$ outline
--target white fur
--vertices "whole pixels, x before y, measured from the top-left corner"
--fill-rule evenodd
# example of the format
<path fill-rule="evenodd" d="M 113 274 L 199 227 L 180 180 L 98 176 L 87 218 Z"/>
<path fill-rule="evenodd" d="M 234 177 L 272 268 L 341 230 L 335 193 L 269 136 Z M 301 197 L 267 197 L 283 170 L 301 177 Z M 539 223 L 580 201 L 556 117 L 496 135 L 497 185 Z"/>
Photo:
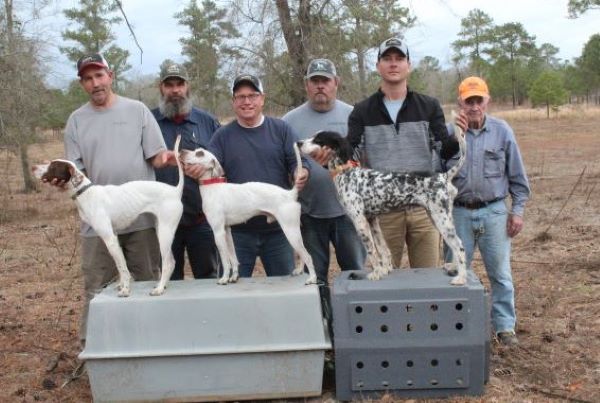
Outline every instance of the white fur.
<path fill-rule="evenodd" d="M 183 211 L 181 200 L 183 185 L 183 173 L 178 160 L 179 170 L 179 182 L 177 187 L 154 181 L 132 181 L 118 186 L 112 185 L 93 185 L 77 196 L 77 192 L 92 182 L 70 161 L 57 159 L 48 164 L 36 165 L 32 169 L 35 176 L 41 179 L 51 166 L 68 169 L 72 177 L 66 184 L 77 206 L 81 219 L 90 225 L 106 245 L 115 262 L 119 274 L 118 295 L 122 297 L 129 296 L 131 275 L 127 267 L 125 258 L 117 237 L 116 232 L 127 227 L 142 213 L 152 213 L 156 218 L 156 229 L 162 260 L 162 271 L 160 280 L 150 295 L 162 295 L 175 266 L 171 248 L 172 241 Z M 179 144 L 179 137 L 175 145 L 175 150 Z"/>
<path fill-rule="evenodd" d="M 238 269 L 239 264 L 235 251 L 230 226 L 242 223 L 257 215 L 266 215 L 269 222 L 277 220 L 289 242 L 300 257 L 300 262 L 291 274 L 296 275 L 302 274 L 304 264 L 308 269 L 310 274 L 305 284 L 315 284 L 317 279 L 311 257 L 303 245 L 300 229 L 300 221 L 301 207 L 297 200 L 298 191 L 295 186 L 289 191 L 275 185 L 256 182 L 249 182 L 244 184 L 218 183 L 206 185 L 200 185 L 203 211 L 213 231 L 216 243 L 223 265 L 223 274 L 217 283 L 224 284 L 231 282 L 236 282 L 239 276 Z M 222 177 L 224 173 L 223 169 L 214 155 L 205 149 L 199 148 L 193 151 L 183 150 L 181 154 L 183 162 L 189 164 L 200 164 L 208 168 L 200 180 Z M 295 148 L 299 169 L 301 164 L 299 151 Z"/>

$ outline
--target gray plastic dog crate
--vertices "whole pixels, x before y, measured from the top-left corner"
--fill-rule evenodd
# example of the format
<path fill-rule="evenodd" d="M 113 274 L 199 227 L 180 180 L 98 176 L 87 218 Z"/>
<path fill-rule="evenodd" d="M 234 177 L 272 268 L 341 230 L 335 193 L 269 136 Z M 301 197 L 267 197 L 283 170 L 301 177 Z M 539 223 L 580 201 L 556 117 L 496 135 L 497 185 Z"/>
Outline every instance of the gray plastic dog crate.
<path fill-rule="evenodd" d="M 452 395 L 481 395 L 488 377 L 490 330 L 487 296 L 481 283 L 472 271 L 465 286 L 453 286 L 449 284 L 451 278 L 441 269 L 404 269 L 395 271 L 380 281 L 368 281 L 364 272 L 343 271 L 333 284 L 332 300 L 336 379 L 336 397 L 341 400 L 375 398 L 387 392 L 400 397 L 446 397 Z"/>
<path fill-rule="evenodd" d="M 106 289 L 91 301 L 85 350 L 79 356 L 86 361 L 94 402 L 143 401 L 212 401 L 317 396 L 321 394 L 325 350 L 332 348 L 322 315 L 317 285 L 304 286 L 305 276 L 240 279 L 238 283 L 223 286 L 215 284 L 217 280 L 171 281 L 164 296 L 149 297 L 154 282 L 133 282 L 131 297 L 119 298 L 112 287 Z"/>

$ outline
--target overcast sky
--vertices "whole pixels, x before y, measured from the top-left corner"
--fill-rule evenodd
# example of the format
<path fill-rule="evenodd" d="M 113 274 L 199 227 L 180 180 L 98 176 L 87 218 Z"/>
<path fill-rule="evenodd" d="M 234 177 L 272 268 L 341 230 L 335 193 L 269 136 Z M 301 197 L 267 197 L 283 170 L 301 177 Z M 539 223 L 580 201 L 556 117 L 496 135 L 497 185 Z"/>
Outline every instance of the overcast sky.
<path fill-rule="evenodd" d="M 443 65 L 448 65 L 451 55 L 450 43 L 455 40 L 460 29 L 460 21 L 474 8 L 479 8 L 491 17 L 496 25 L 512 22 L 521 22 L 529 34 L 535 36 L 537 45 L 547 42 L 559 48 L 558 58 L 569 60 L 580 55 L 583 47 L 592 34 L 600 33 L 600 10 L 591 10 L 578 19 L 567 19 L 567 0 L 486 0 L 477 2 L 468 0 L 412 0 L 400 2 L 409 7 L 417 19 L 416 25 L 405 34 L 414 64 L 426 55 L 438 58 Z M 115 28 L 118 45 L 131 51 L 129 62 L 132 66 L 131 74 L 157 74 L 160 63 L 167 57 L 177 61 L 182 60 L 179 38 L 186 35 L 186 29 L 178 25 L 173 17 L 175 13 L 182 10 L 189 0 L 122 0 L 124 9 L 143 50 L 143 56 L 140 61 L 140 53 L 125 25 Z M 47 10 L 48 17 L 44 21 L 44 34 L 55 45 L 61 45 L 60 33 L 65 27 L 66 21 L 59 10 L 79 5 L 75 0 L 59 0 L 51 9 Z M 76 76 L 75 67 L 56 51 L 48 49 L 53 56 L 52 73 L 49 80 L 52 85 L 63 86 Z M 227 1 L 216 1 L 226 5 Z"/>

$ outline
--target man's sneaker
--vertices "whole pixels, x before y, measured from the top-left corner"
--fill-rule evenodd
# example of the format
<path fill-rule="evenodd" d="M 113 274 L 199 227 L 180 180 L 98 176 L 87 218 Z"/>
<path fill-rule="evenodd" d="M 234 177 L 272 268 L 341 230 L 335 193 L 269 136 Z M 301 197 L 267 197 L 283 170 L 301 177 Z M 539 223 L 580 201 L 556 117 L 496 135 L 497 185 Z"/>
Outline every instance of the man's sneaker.
<path fill-rule="evenodd" d="M 501 332 L 497 333 L 497 337 L 500 343 L 506 346 L 515 346 L 519 344 L 518 339 L 515 333 L 511 331 L 507 331 L 505 332 Z"/>

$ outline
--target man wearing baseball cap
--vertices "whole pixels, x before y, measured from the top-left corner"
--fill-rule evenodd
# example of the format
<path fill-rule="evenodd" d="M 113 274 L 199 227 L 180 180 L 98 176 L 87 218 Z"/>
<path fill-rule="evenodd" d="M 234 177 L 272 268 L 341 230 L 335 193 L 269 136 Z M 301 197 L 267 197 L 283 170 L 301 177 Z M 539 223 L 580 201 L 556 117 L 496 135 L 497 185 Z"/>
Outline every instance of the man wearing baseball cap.
<path fill-rule="evenodd" d="M 301 190 L 308 179 L 308 168 L 304 158 L 301 174 L 296 177 L 296 158 L 292 145 L 299 139 L 290 126 L 283 121 L 263 114 L 265 95 L 263 84 L 259 78 L 251 74 L 241 74 L 234 79 L 231 88 L 233 109 L 236 119 L 216 131 L 210 142 L 209 149 L 219 161 L 225 171 L 228 183 L 263 182 L 279 186 L 287 189 L 291 188 L 290 178 L 291 176 Z M 260 258 L 267 276 L 282 276 L 291 274 L 294 268 L 294 252 L 277 221 L 268 222 L 265 215 L 254 217 L 242 224 L 232 226 L 231 230 L 236 253 L 239 263 L 239 273 L 241 277 L 251 277 L 254 269 L 256 258 Z M 198 165 L 186 167 L 186 173 L 198 178 L 205 168 Z"/>
<path fill-rule="evenodd" d="M 113 73 L 104 57 L 97 53 L 81 57 L 76 65 L 81 87 L 89 94 L 89 101 L 71 114 L 67 121 L 64 136 L 66 158 L 75 163 L 96 185 L 117 185 L 136 180 L 155 180 L 154 168 L 176 164 L 176 154 L 166 148 L 160 129 L 150 111 L 143 103 L 117 95 L 112 90 Z M 120 243 L 125 253 L 126 262 L 135 280 L 155 280 L 160 272 L 160 253 L 152 215 L 142 215 L 128 227 L 118 233 Z M 81 222 L 81 265 L 84 279 L 85 299 L 80 326 L 80 339 L 85 342 L 89 300 L 118 275 L 115 264 L 104 243 L 88 224 Z"/>
<path fill-rule="evenodd" d="M 366 253 L 361 241 L 351 221 L 338 201 L 334 184 L 327 169 L 312 158 L 307 158 L 311 172 L 310 180 L 298 196 L 302 206 L 302 234 L 304 243 L 313 260 L 318 278 L 320 283 L 327 285 L 330 260 L 330 243 L 334 246 L 336 258 L 339 266 L 342 270 L 360 270 L 364 268 Z M 337 91 L 340 81 L 334 64 L 330 59 L 318 58 L 310 61 L 307 68 L 304 83 L 308 101 L 281 117 L 298 133 L 301 140 L 314 136 L 316 132 L 323 130 L 333 130 L 345 136 L 347 132 L 347 120 L 353 107 L 337 99 Z"/>
<path fill-rule="evenodd" d="M 411 65 L 409 50 L 405 40 L 399 37 L 392 37 L 379 44 L 376 67 L 381 79 L 380 89 L 368 98 L 356 104 L 349 118 L 348 139 L 359 155 L 364 166 L 385 172 L 432 172 L 441 170 L 440 154 L 447 159 L 458 151 L 457 139 L 448 135 L 444 115 L 439 102 L 434 98 L 412 91 L 408 86 Z M 394 267 L 400 267 L 405 242 L 407 247 L 410 266 L 414 268 L 439 267 L 440 235 L 433 225 L 425 209 L 417 205 L 409 205 L 380 217 L 380 225 L 393 257 Z"/>
<path fill-rule="evenodd" d="M 159 125 L 166 144 L 169 149 L 173 148 L 177 135 L 181 135 L 181 149 L 194 150 L 199 147 L 207 148 L 213 134 L 221 125 L 213 115 L 193 105 L 190 93 L 190 84 L 187 72 L 181 64 L 165 61 L 161 67 L 159 87 L 160 95 L 159 106 L 152 111 Z M 197 279 L 214 277 L 218 270 L 217 251 L 213 233 L 202 211 L 202 202 L 197 181 L 186 175 L 182 199 L 184 211 L 173 240 L 172 249 L 175 260 L 175 268 L 171 277 L 172 280 L 182 280 L 184 275 L 185 252 L 188 257 L 193 276 Z M 178 183 L 178 169 L 170 166 L 156 170 L 157 180 L 174 186 Z"/>
<path fill-rule="evenodd" d="M 505 121 L 486 114 L 490 98 L 488 87 L 485 81 L 478 77 L 468 77 L 459 84 L 458 91 L 458 102 L 461 110 L 456 123 L 464 130 L 469 152 L 467 154 L 465 163 L 453 181 L 458 190 L 454 203 L 453 216 L 456 229 L 465 249 L 467 264 L 470 268 L 475 248 L 479 249 L 492 288 L 492 302 L 491 319 L 499 342 L 508 346 L 519 344 L 515 333 L 516 317 L 513 285 L 510 262 L 511 239 L 519 233 L 523 226 L 523 216 L 525 205 L 530 193 L 530 188 L 519 148 L 512 130 Z M 446 161 L 446 169 L 450 168 L 457 162 L 458 157 Z M 510 194 L 511 204 L 509 209 L 505 200 Z M 451 253 L 446 251 L 446 260 L 451 261 Z M 453 131 L 453 125 L 448 125 L 449 132 Z"/>

